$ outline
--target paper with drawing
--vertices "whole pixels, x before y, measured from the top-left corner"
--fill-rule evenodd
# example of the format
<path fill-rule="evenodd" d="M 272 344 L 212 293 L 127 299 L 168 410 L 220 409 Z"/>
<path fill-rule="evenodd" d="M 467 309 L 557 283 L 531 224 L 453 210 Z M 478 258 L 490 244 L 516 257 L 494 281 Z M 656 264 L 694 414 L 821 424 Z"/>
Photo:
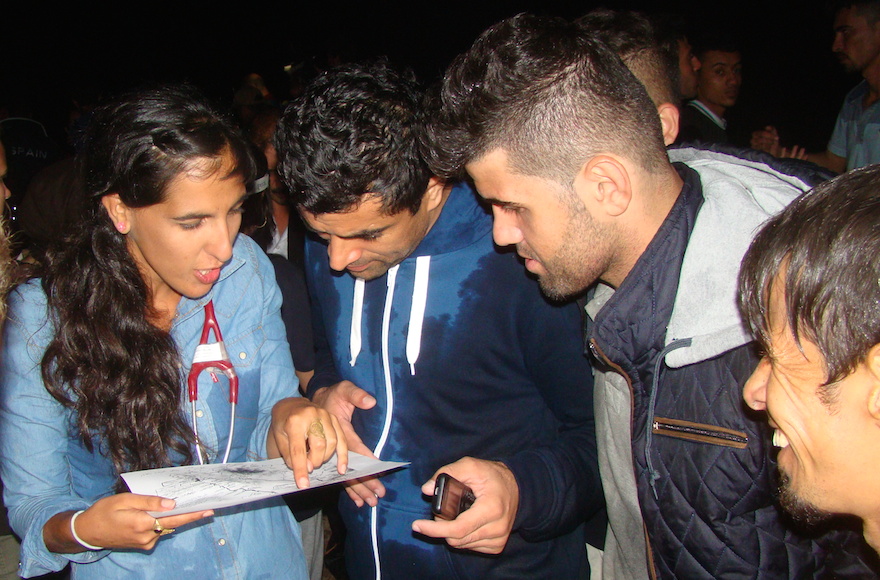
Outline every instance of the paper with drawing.
<path fill-rule="evenodd" d="M 237 505 L 299 491 L 293 477 L 293 473 L 280 458 L 264 461 L 222 464 L 196 465 L 156 469 L 125 473 L 121 475 L 131 491 L 138 494 L 153 495 L 175 499 L 178 504 L 174 510 L 150 515 L 165 516 Z M 310 473 L 310 489 L 372 475 L 408 465 L 407 463 L 374 460 L 349 451 L 349 465 L 346 473 L 341 476 L 337 471 L 334 459 Z"/>

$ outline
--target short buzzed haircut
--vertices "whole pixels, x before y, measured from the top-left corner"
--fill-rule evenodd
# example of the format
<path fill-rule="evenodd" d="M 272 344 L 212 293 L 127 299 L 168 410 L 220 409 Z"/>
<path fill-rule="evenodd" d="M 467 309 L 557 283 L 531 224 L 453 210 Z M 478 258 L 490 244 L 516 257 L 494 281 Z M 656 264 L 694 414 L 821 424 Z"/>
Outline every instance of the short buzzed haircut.
<path fill-rule="evenodd" d="M 629 69 L 645 86 L 655 105 L 670 103 L 677 106 L 681 100 L 678 38 L 666 31 L 660 22 L 651 20 L 645 13 L 634 11 L 617 11 L 605 8 L 599 8 L 589 12 L 575 21 L 586 31 L 611 48 L 622 60 Z"/>
<path fill-rule="evenodd" d="M 744 259 L 740 275 L 740 308 L 747 325 L 765 347 L 770 344 L 769 312 L 768 307 L 771 284 L 784 282 L 785 318 L 798 344 L 804 338 L 816 344 L 825 359 L 827 376 L 826 391 L 821 396 L 826 403 L 834 400 L 834 383 L 851 374 L 864 359 L 873 346 L 880 342 L 880 246 L 880 164 L 847 173 L 822 184 L 799 198 L 766 224 L 754 240 Z"/>
<path fill-rule="evenodd" d="M 569 184 L 583 163 L 601 153 L 612 153 L 628 159 L 650 172 L 660 172 L 668 162 L 656 109 L 644 87 L 609 48 L 592 38 L 575 24 L 561 19 L 521 14 L 496 24 L 483 33 L 466 53 L 457 57 L 446 73 L 441 87 L 430 107 L 425 153 L 434 172 L 443 177 L 461 177 L 465 165 L 500 147 L 507 151 L 513 170 Z"/>
<path fill-rule="evenodd" d="M 870 24 L 874 24 L 880 20 L 880 0 L 853 1 L 840 0 L 831 3 L 831 8 L 830 12 L 834 15 L 841 10 L 845 8 L 852 8 L 860 16 L 864 17 Z"/>
<path fill-rule="evenodd" d="M 741 52 L 740 41 L 733 34 L 726 30 L 718 28 L 702 28 L 695 32 L 692 38 L 691 37 L 693 53 L 700 61 L 704 60 L 706 53 L 713 51 L 727 53 L 737 53 Z"/>

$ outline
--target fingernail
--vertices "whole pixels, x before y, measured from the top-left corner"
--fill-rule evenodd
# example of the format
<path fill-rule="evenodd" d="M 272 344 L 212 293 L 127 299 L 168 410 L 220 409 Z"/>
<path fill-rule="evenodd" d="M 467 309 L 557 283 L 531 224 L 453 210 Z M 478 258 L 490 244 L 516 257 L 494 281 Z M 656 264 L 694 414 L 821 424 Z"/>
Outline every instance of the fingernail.
<path fill-rule="evenodd" d="M 202 514 L 202 517 L 211 517 L 214 515 L 214 511 L 212 510 L 208 510 Z"/>
<path fill-rule="evenodd" d="M 308 478 L 301 478 L 297 480 L 297 484 L 300 489 L 304 489 L 308 487 L 309 483 L 309 482 Z"/>
<path fill-rule="evenodd" d="M 176 502 L 172 499 L 167 498 L 163 498 L 161 501 L 161 506 L 165 508 L 174 508 L 176 504 Z"/>

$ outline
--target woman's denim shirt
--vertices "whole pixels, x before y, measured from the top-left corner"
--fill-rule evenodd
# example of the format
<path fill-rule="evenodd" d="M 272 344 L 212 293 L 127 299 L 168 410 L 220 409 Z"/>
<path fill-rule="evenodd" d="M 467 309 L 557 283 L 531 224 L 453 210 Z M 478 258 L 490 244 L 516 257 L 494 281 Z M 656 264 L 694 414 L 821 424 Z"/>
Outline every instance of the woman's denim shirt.
<path fill-rule="evenodd" d="M 53 331 L 40 282 L 35 279 L 17 288 L 11 296 L 0 367 L 0 468 L 11 525 L 22 538 L 20 574 L 26 577 L 61 570 L 70 560 L 74 578 L 152 577 L 229 578 L 306 578 L 306 570 L 298 525 L 281 498 L 217 510 L 214 516 L 189 525 L 161 538 L 152 551 L 106 550 L 69 554 L 49 553 L 41 535 L 46 521 L 57 513 L 88 508 L 95 500 L 112 494 L 117 480 L 111 461 L 101 454 L 99 444 L 93 454 L 85 449 L 72 426 L 76 424 L 74 412 L 58 403 L 43 387 L 39 365 Z M 211 299 L 227 350 L 241 382 L 230 463 L 264 459 L 272 406 L 282 398 L 298 395 L 298 386 L 280 313 L 281 298 L 269 260 L 249 237 L 237 237 L 232 260 L 224 266 L 219 280 L 207 295 L 197 300 L 182 298 L 170 332 L 181 354 L 181 406 L 189 422 L 189 405 L 186 398 L 186 377 L 205 322 L 203 306 Z M 214 383 L 207 372 L 200 374 L 197 412 L 199 437 L 209 450 L 209 461 L 221 461 L 229 432 L 230 412 L 227 380 Z"/>

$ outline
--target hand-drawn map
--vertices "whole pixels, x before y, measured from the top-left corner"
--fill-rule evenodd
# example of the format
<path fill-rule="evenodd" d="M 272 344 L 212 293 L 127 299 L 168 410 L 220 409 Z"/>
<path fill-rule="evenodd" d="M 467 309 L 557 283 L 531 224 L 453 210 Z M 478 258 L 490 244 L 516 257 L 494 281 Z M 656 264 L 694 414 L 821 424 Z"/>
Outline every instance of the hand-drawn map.
<path fill-rule="evenodd" d="M 238 505 L 289 493 L 300 491 L 291 471 L 281 458 L 263 461 L 237 463 L 196 465 L 155 469 L 124 473 L 122 476 L 132 493 L 158 496 L 174 499 L 177 503 L 174 510 L 150 514 L 154 516 L 166 516 Z M 349 451 L 349 464 L 345 475 L 339 474 L 334 459 L 309 473 L 310 489 L 372 475 L 408 465 L 408 463 L 382 461 L 369 458 Z"/>

